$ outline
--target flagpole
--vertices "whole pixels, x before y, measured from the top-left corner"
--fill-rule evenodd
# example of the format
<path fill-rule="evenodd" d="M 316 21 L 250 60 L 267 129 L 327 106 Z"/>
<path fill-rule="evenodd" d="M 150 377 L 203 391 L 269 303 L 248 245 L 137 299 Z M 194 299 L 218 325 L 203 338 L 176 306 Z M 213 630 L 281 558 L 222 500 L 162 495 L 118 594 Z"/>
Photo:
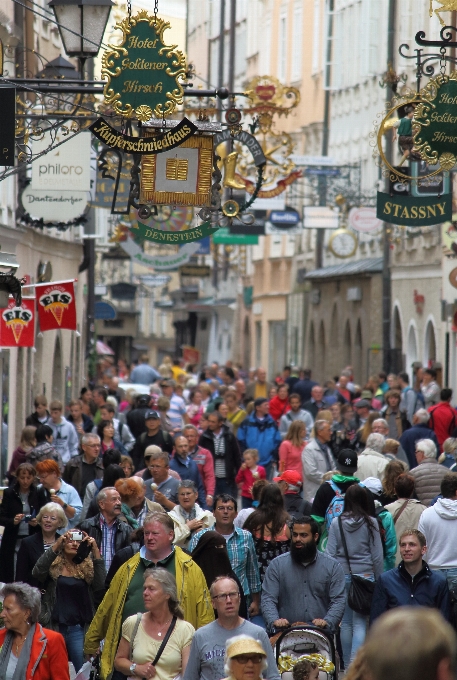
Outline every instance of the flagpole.
<path fill-rule="evenodd" d="M 41 286 L 61 285 L 69 283 L 73 283 L 78 281 L 78 279 L 72 279 L 70 280 L 66 280 L 51 282 L 47 282 L 32 284 L 26 284 L 22 285 L 22 288 L 35 288 Z"/>

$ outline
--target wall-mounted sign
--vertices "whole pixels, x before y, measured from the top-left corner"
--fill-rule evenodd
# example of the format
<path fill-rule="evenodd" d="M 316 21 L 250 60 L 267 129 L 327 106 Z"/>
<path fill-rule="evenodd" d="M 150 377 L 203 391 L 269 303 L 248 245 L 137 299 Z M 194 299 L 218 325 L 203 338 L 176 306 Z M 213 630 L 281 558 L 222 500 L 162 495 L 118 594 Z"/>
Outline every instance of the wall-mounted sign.
<path fill-rule="evenodd" d="M 109 125 L 102 117 L 95 122 L 89 128 L 98 139 L 111 148 L 115 149 L 119 149 L 127 153 L 146 154 L 153 154 L 162 153 L 167 150 L 179 146 L 197 132 L 198 128 L 188 118 L 183 118 L 174 128 L 152 138 L 136 137 L 126 135 Z"/>
<path fill-rule="evenodd" d="M 204 265 L 193 265 L 187 264 L 180 267 L 179 270 L 180 275 L 186 277 L 202 277 L 206 278 L 210 276 L 211 272 L 211 267 Z"/>
<path fill-rule="evenodd" d="M 152 270 L 161 270 L 166 271 L 178 269 L 179 266 L 188 262 L 192 256 L 196 253 L 199 248 L 199 241 L 194 241 L 181 246 L 177 253 L 162 255 L 151 255 L 143 252 L 140 245 L 136 243 L 130 236 L 126 241 L 120 243 L 120 245 L 125 252 L 129 254 L 133 261 Z"/>
<path fill-rule="evenodd" d="M 153 241 L 160 244 L 182 244 L 197 240 L 213 234 L 217 231 L 209 221 L 203 223 L 196 227 L 185 230 L 174 232 L 164 231 L 145 224 L 138 220 L 135 224 L 130 227 L 131 234 L 136 239 Z"/>
<path fill-rule="evenodd" d="M 449 281 L 451 285 L 455 288 L 457 288 L 457 268 L 456 266 L 449 274 Z"/>
<path fill-rule="evenodd" d="M 0 166 L 13 166 L 15 163 L 15 125 L 16 103 L 16 88 L 2 88 L 2 104 L 0 108 Z"/>
<path fill-rule="evenodd" d="M 214 234 L 213 239 L 213 243 L 216 245 L 258 245 L 258 235 L 236 234 L 232 233 L 228 227 L 222 227 Z"/>
<path fill-rule="evenodd" d="M 172 277 L 168 275 L 162 275 L 143 275 L 139 277 L 142 283 L 148 287 L 163 287 L 167 285 L 171 281 Z"/>
<path fill-rule="evenodd" d="M 110 303 L 106 301 L 96 301 L 95 304 L 95 316 L 94 314 L 96 320 L 115 320 L 117 317 L 117 311 L 115 307 Z"/>
<path fill-rule="evenodd" d="M 199 135 L 189 139 L 176 148 L 156 155 L 142 155 L 140 182 L 140 202 L 145 204 L 162 205 L 193 206 L 211 206 L 211 194 L 213 163 L 213 137 L 209 135 Z M 156 132 L 147 130 L 146 134 L 150 137 L 154 137 Z"/>
<path fill-rule="evenodd" d="M 393 223 L 400 226 L 408 226 L 419 227 L 440 224 L 452 219 L 452 197 L 450 193 L 439 197 L 390 196 L 388 193 L 378 192 L 377 197 L 377 218 L 385 222 Z"/>
<path fill-rule="evenodd" d="M 13 298 L 10 298 L 8 305 L 5 309 L 0 309 L 0 347 L 33 347 L 35 335 L 35 298 L 22 298 L 21 305 L 18 306 Z"/>
<path fill-rule="evenodd" d="M 273 226 L 282 229 L 287 230 L 298 225 L 300 222 L 300 215 L 296 210 L 292 209 L 287 209 L 283 211 L 271 211 L 268 220 Z"/>
<path fill-rule="evenodd" d="M 414 147 L 420 154 L 423 160 L 431 165 L 438 164 L 445 170 L 449 170 L 455 165 L 457 156 L 457 135 L 456 131 L 457 119 L 457 74 L 454 70 L 450 75 L 439 74 L 436 78 L 430 80 L 427 85 L 420 93 L 420 103 L 416 108 L 413 121 L 413 125 L 417 130 L 414 143 Z"/>
<path fill-rule="evenodd" d="M 82 132 L 75 135 L 66 137 L 60 132 L 52 138 L 50 133 L 45 132 L 42 138 L 33 142 L 33 155 L 38 154 L 44 151 L 54 143 L 65 142 L 56 146 L 32 163 L 32 179 L 31 186 L 32 190 L 74 191 L 89 191 L 91 187 L 90 183 L 91 175 L 90 161 L 91 155 L 91 134 L 87 132 Z"/>
<path fill-rule="evenodd" d="M 122 31 L 122 39 L 119 45 L 109 45 L 102 57 L 102 78 L 108 80 L 104 88 L 105 103 L 113 108 L 117 113 L 126 117 L 136 116 L 141 121 L 149 120 L 153 115 L 160 117 L 170 115 L 183 100 L 183 88 L 181 82 L 185 77 L 187 66 L 184 54 L 174 46 L 166 46 L 163 35 L 170 24 L 161 19 L 148 14 L 146 10 L 141 10 L 134 16 L 125 18 L 114 27 Z"/>
<path fill-rule="evenodd" d="M 77 326 L 77 318 L 74 287 L 74 281 L 68 281 L 63 283 L 47 283 L 40 286 L 36 286 L 37 308 L 41 332 L 56 329 L 63 329 L 76 330 Z"/>
<path fill-rule="evenodd" d="M 91 195 L 85 191 L 75 191 L 35 190 L 29 185 L 23 191 L 20 196 L 22 204 L 26 212 L 33 218 L 41 220 L 45 222 L 69 222 L 83 216 L 88 204 Z"/>
<path fill-rule="evenodd" d="M 358 208 L 354 207 L 349 211 L 349 215 L 348 217 L 350 226 L 356 231 L 363 233 L 374 234 L 382 228 L 382 222 L 376 218 L 376 209 L 369 207 L 360 207 Z"/>
<path fill-rule="evenodd" d="M 322 206 L 305 206 L 303 210 L 303 221 L 305 229 L 313 228 L 326 229 L 337 229 L 339 224 L 339 215 L 338 210 L 332 210 L 328 207 Z"/>

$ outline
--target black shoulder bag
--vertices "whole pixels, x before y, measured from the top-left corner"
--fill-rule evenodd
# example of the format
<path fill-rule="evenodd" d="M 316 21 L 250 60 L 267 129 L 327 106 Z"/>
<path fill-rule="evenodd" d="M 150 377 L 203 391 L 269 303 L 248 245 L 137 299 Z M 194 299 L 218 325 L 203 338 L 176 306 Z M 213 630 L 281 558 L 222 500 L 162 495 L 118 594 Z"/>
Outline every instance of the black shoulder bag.
<path fill-rule="evenodd" d="M 346 561 L 347 559 L 351 580 L 348 597 L 348 606 L 354 611 L 362 615 L 368 616 L 370 613 L 372 600 L 375 587 L 374 582 L 352 573 L 347 546 L 342 523 L 341 516 L 339 515 L 338 520 Z"/>

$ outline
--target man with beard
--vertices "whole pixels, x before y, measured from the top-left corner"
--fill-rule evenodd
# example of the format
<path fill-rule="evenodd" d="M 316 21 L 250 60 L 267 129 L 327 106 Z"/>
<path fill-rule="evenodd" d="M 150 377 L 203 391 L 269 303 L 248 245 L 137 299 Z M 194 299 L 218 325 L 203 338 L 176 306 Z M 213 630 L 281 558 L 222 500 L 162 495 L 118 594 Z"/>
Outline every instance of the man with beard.
<path fill-rule="evenodd" d="M 331 633 L 335 633 L 342 619 L 346 603 L 344 571 L 336 560 L 317 550 L 319 536 L 317 523 L 309 516 L 294 517 L 290 526 L 291 536 L 290 553 L 283 554 L 272 560 L 267 569 L 262 586 L 261 608 L 268 630 L 284 628 L 298 621 L 312 624 L 318 627 L 325 628 Z"/>

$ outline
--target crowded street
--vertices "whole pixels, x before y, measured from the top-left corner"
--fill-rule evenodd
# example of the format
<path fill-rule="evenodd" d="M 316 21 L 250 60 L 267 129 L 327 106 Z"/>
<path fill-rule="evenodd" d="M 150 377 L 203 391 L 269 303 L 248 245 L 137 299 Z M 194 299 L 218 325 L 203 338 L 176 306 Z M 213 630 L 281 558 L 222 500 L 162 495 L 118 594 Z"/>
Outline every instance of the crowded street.
<path fill-rule="evenodd" d="M 457 680 L 457 135 L 457 0 L 0 0 L 0 680 Z"/>

